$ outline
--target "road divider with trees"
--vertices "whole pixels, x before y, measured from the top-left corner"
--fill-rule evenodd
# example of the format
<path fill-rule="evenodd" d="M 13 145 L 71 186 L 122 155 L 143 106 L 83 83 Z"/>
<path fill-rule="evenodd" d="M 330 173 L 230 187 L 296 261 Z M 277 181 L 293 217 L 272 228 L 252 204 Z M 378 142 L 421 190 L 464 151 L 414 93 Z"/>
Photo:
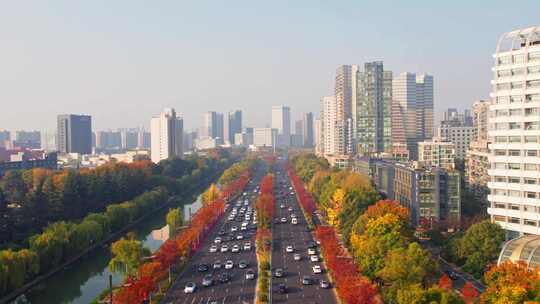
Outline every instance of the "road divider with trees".
<path fill-rule="evenodd" d="M 275 207 L 275 201 L 273 192 L 274 184 L 274 180 L 273 175 L 269 174 L 262 179 L 260 186 L 260 194 L 255 204 L 255 208 L 257 213 L 256 251 L 258 266 L 257 291 L 256 296 L 256 303 L 268 303 L 270 299 L 270 295 L 271 291 L 270 286 L 271 269 L 272 231 L 272 223 Z"/>

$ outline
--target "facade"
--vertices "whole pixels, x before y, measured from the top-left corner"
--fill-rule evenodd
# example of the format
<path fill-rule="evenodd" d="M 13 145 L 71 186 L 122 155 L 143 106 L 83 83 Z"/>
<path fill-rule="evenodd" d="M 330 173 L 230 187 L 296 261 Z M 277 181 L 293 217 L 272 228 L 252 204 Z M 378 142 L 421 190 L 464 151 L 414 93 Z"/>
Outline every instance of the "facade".
<path fill-rule="evenodd" d="M 354 132 L 353 137 L 357 146 L 358 154 L 366 156 L 373 155 L 383 152 L 390 152 L 392 148 L 391 112 L 392 108 L 392 72 L 384 70 L 382 61 L 373 62 L 365 63 L 363 72 L 358 72 L 356 88 L 356 97 L 355 112 L 353 116 Z"/>
<path fill-rule="evenodd" d="M 225 118 L 224 123 L 224 132 L 223 137 L 224 139 L 224 143 L 227 143 L 231 145 L 235 145 L 235 134 L 242 132 L 242 111 L 237 110 L 229 112 Z"/>
<path fill-rule="evenodd" d="M 491 180 L 488 184 L 490 191 L 488 212 L 492 221 L 500 224 L 510 238 L 525 234 L 540 234 L 539 217 L 540 207 L 540 177 L 538 173 L 540 169 L 540 97 L 540 27 L 532 27 L 503 34 L 499 40 L 494 57 L 493 77 L 488 129 L 489 147 L 490 153 L 489 158 L 490 168 L 488 172 Z"/>
<path fill-rule="evenodd" d="M 441 125 L 437 130 L 437 136 L 453 143 L 455 147 L 455 154 L 456 158 L 461 160 L 465 160 L 470 144 L 474 140 L 475 126 L 461 126 Z"/>
<path fill-rule="evenodd" d="M 466 184 L 468 188 L 474 195 L 478 199 L 484 203 L 487 203 L 487 198 L 488 190 L 487 186 L 490 179 L 488 174 L 489 164 L 488 156 L 489 157 L 488 125 L 489 101 L 480 100 L 474 103 L 472 109 L 473 115 L 474 139 L 471 143 L 467 152 L 465 163 L 465 174 Z"/>
<path fill-rule="evenodd" d="M 315 154 L 318 156 L 323 156 L 323 144 L 324 140 L 322 131 L 323 123 L 322 119 L 318 118 L 314 120 L 314 138 Z"/>
<path fill-rule="evenodd" d="M 43 168 L 47 169 L 56 170 L 57 168 L 57 154 L 53 152 L 53 153 L 44 154 L 42 157 L 36 158 L 27 158 L 23 156 L 20 160 L 14 161 L 0 162 L 0 177 L 4 175 L 7 171 L 14 170 L 24 170 L 36 168 Z"/>
<path fill-rule="evenodd" d="M 57 120 L 57 137 L 58 151 L 61 153 L 69 153 L 92 154 L 92 129 L 91 116 L 85 115 L 77 115 L 69 114 L 67 115 L 58 115 Z"/>
<path fill-rule="evenodd" d="M 314 124 L 313 115 L 312 111 L 307 113 L 302 114 L 302 130 L 303 146 L 309 148 L 315 147 L 314 146 Z"/>
<path fill-rule="evenodd" d="M 425 167 L 440 167 L 448 169 L 455 169 L 455 147 L 453 143 L 445 141 L 440 138 L 434 138 L 430 141 L 425 141 L 418 143 L 419 158 L 418 159 L 419 164 Z"/>
<path fill-rule="evenodd" d="M 410 158 L 416 160 L 418 156 L 417 143 L 433 137 L 434 102 L 433 93 L 433 76 L 430 75 L 410 73 L 406 72 L 399 75 L 392 80 L 392 119 L 391 123 L 392 135 L 392 143 L 397 144 L 406 145 Z"/>
<path fill-rule="evenodd" d="M 41 133 L 38 131 L 16 131 L 15 134 L 15 138 L 12 143 L 12 144 L 14 148 L 23 149 L 40 149 L 41 147 Z"/>
<path fill-rule="evenodd" d="M 283 147 L 288 147 L 290 144 L 291 129 L 290 111 L 290 107 L 281 105 L 279 106 L 273 106 L 272 108 L 271 123 L 271 127 L 277 130 L 278 134 L 278 146 Z"/>
<path fill-rule="evenodd" d="M 5 130 L 1 131 L 0 132 L 0 147 L 6 147 L 6 142 L 12 141 L 11 140 L 11 135 L 9 131 Z"/>
<path fill-rule="evenodd" d="M 183 119 L 177 115 L 175 110 L 171 108 L 172 109 L 166 109 L 157 117 L 153 117 L 151 120 L 151 158 L 154 163 L 158 163 L 159 161 L 173 157 L 183 157 Z"/>
<path fill-rule="evenodd" d="M 150 150 L 151 146 L 151 133 L 144 130 L 140 130 L 138 133 L 137 138 L 137 148 L 140 149 Z"/>
<path fill-rule="evenodd" d="M 95 147 L 98 149 L 113 149 L 120 150 L 120 149 L 122 145 L 122 139 L 121 132 L 117 131 L 98 131 L 96 132 L 95 133 Z"/>
<path fill-rule="evenodd" d="M 329 155 L 335 155 L 338 151 L 337 147 L 339 143 L 340 138 L 337 137 L 336 124 L 337 126 L 337 104 L 335 96 L 326 96 L 321 99 L 322 105 L 322 154 L 326 156 Z"/>
<path fill-rule="evenodd" d="M 121 141 L 122 149 L 125 150 L 130 150 L 135 149 L 137 148 L 138 140 L 138 131 L 134 130 L 123 130 L 120 132 L 121 136 Z"/>
<path fill-rule="evenodd" d="M 207 111 L 203 116 L 203 126 L 201 130 L 201 137 L 217 138 L 219 142 L 223 141 L 224 131 L 224 125 L 223 114 L 212 111 Z"/>
<path fill-rule="evenodd" d="M 253 131 L 253 145 L 257 147 L 268 147 L 275 148 L 277 144 L 278 138 L 278 130 L 273 128 L 254 128 Z"/>

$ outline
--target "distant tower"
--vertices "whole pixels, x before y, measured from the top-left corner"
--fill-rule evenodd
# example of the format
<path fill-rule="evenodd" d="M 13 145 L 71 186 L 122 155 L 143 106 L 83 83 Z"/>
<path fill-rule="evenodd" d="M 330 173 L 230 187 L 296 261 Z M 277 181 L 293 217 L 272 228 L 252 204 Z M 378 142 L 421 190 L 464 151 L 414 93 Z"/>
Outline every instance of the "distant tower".
<path fill-rule="evenodd" d="M 156 163 L 162 160 L 172 157 L 183 157 L 183 118 L 178 117 L 174 109 L 165 109 L 160 115 L 159 117 L 153 117 L 151 120 L 151 160 Z"/>
<path fill-rule="evenodd" d="M 69 114 L 67 115 L 58 115 L 57 120 L 57 137 L 58 151 L 62 153 L 69 153 L 92 154 L 92 129 L 91 116 L 85 115 L 77 115 Z"/>
<path fill-rule="evenodd" d="M 290 108 L 287 106 L 280 105 L 282 106 L 272 106 L 272 122 L 271 127 L 278 130 L 278 146 L 284 147 L 288 147 L 290 144 L 291 131 Z"/>

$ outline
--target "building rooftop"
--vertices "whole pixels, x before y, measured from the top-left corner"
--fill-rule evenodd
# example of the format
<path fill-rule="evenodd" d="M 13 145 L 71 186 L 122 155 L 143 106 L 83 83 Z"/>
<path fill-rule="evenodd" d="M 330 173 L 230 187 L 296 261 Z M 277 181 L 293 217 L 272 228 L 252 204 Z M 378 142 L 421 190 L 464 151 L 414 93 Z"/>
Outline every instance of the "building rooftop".
<path fill-rule="evenodd" d="M 506 33 L 501 36 L 498 43 L 496 53 L 519 50 L 520 48 L 524 48 L 527 46 L 537 45 L 540 44 L 540 27 L 530 27 L 523 29 L 517 30 Z"/>
<path fill-rule="evenodd" d="M 521 261 L 525 262 L 529 268 L 534 267 L 540 267 L 540 236 L 534 235 L 528 235 L 516 238 L 509 241 L 504 244 L 502 249 L 498 260 L 498 264 L 508 261 L 514 262 Z"/>

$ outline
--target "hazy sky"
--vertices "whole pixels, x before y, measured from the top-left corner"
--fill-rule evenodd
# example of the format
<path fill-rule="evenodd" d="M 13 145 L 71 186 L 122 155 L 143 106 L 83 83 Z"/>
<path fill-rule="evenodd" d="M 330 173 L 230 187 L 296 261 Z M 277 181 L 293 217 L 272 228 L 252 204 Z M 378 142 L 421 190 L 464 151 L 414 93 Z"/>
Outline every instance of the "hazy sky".
<path fill-rule="evenodd" d="M 289 104 L 294 120 L 303 111 L 319 112 L 319 97 L 332 93 L 336 65 L 342 64 L 362 64 L 367 61 L 384 60 L 385 68 L 396 73 L 406 71 L 431 73 L 435 79 L 435 103 L 437 113 L 449 106 L 468 107 L 475 100 L 489 97 L 492 57 L 497 39 L 504 32 L 519 28 L 539 25 L 540 1 L 457 0 L 395 1 L 292 1 L 201 1 L 100 1 L 6 1 L 0 0 L 0 129 L 54 129 L 58 113 L 84 113 L 93 115 L 94 130 L 149 125 L 150 117 L 159 113 L 163 107 L 174 107 L 183 115 L 187 128 L 198 127 L 202 122 L 202 113 L 209 110 L 243 109 L 246 125 L 263 126 L 269 122 L 271 105 Z"/>

